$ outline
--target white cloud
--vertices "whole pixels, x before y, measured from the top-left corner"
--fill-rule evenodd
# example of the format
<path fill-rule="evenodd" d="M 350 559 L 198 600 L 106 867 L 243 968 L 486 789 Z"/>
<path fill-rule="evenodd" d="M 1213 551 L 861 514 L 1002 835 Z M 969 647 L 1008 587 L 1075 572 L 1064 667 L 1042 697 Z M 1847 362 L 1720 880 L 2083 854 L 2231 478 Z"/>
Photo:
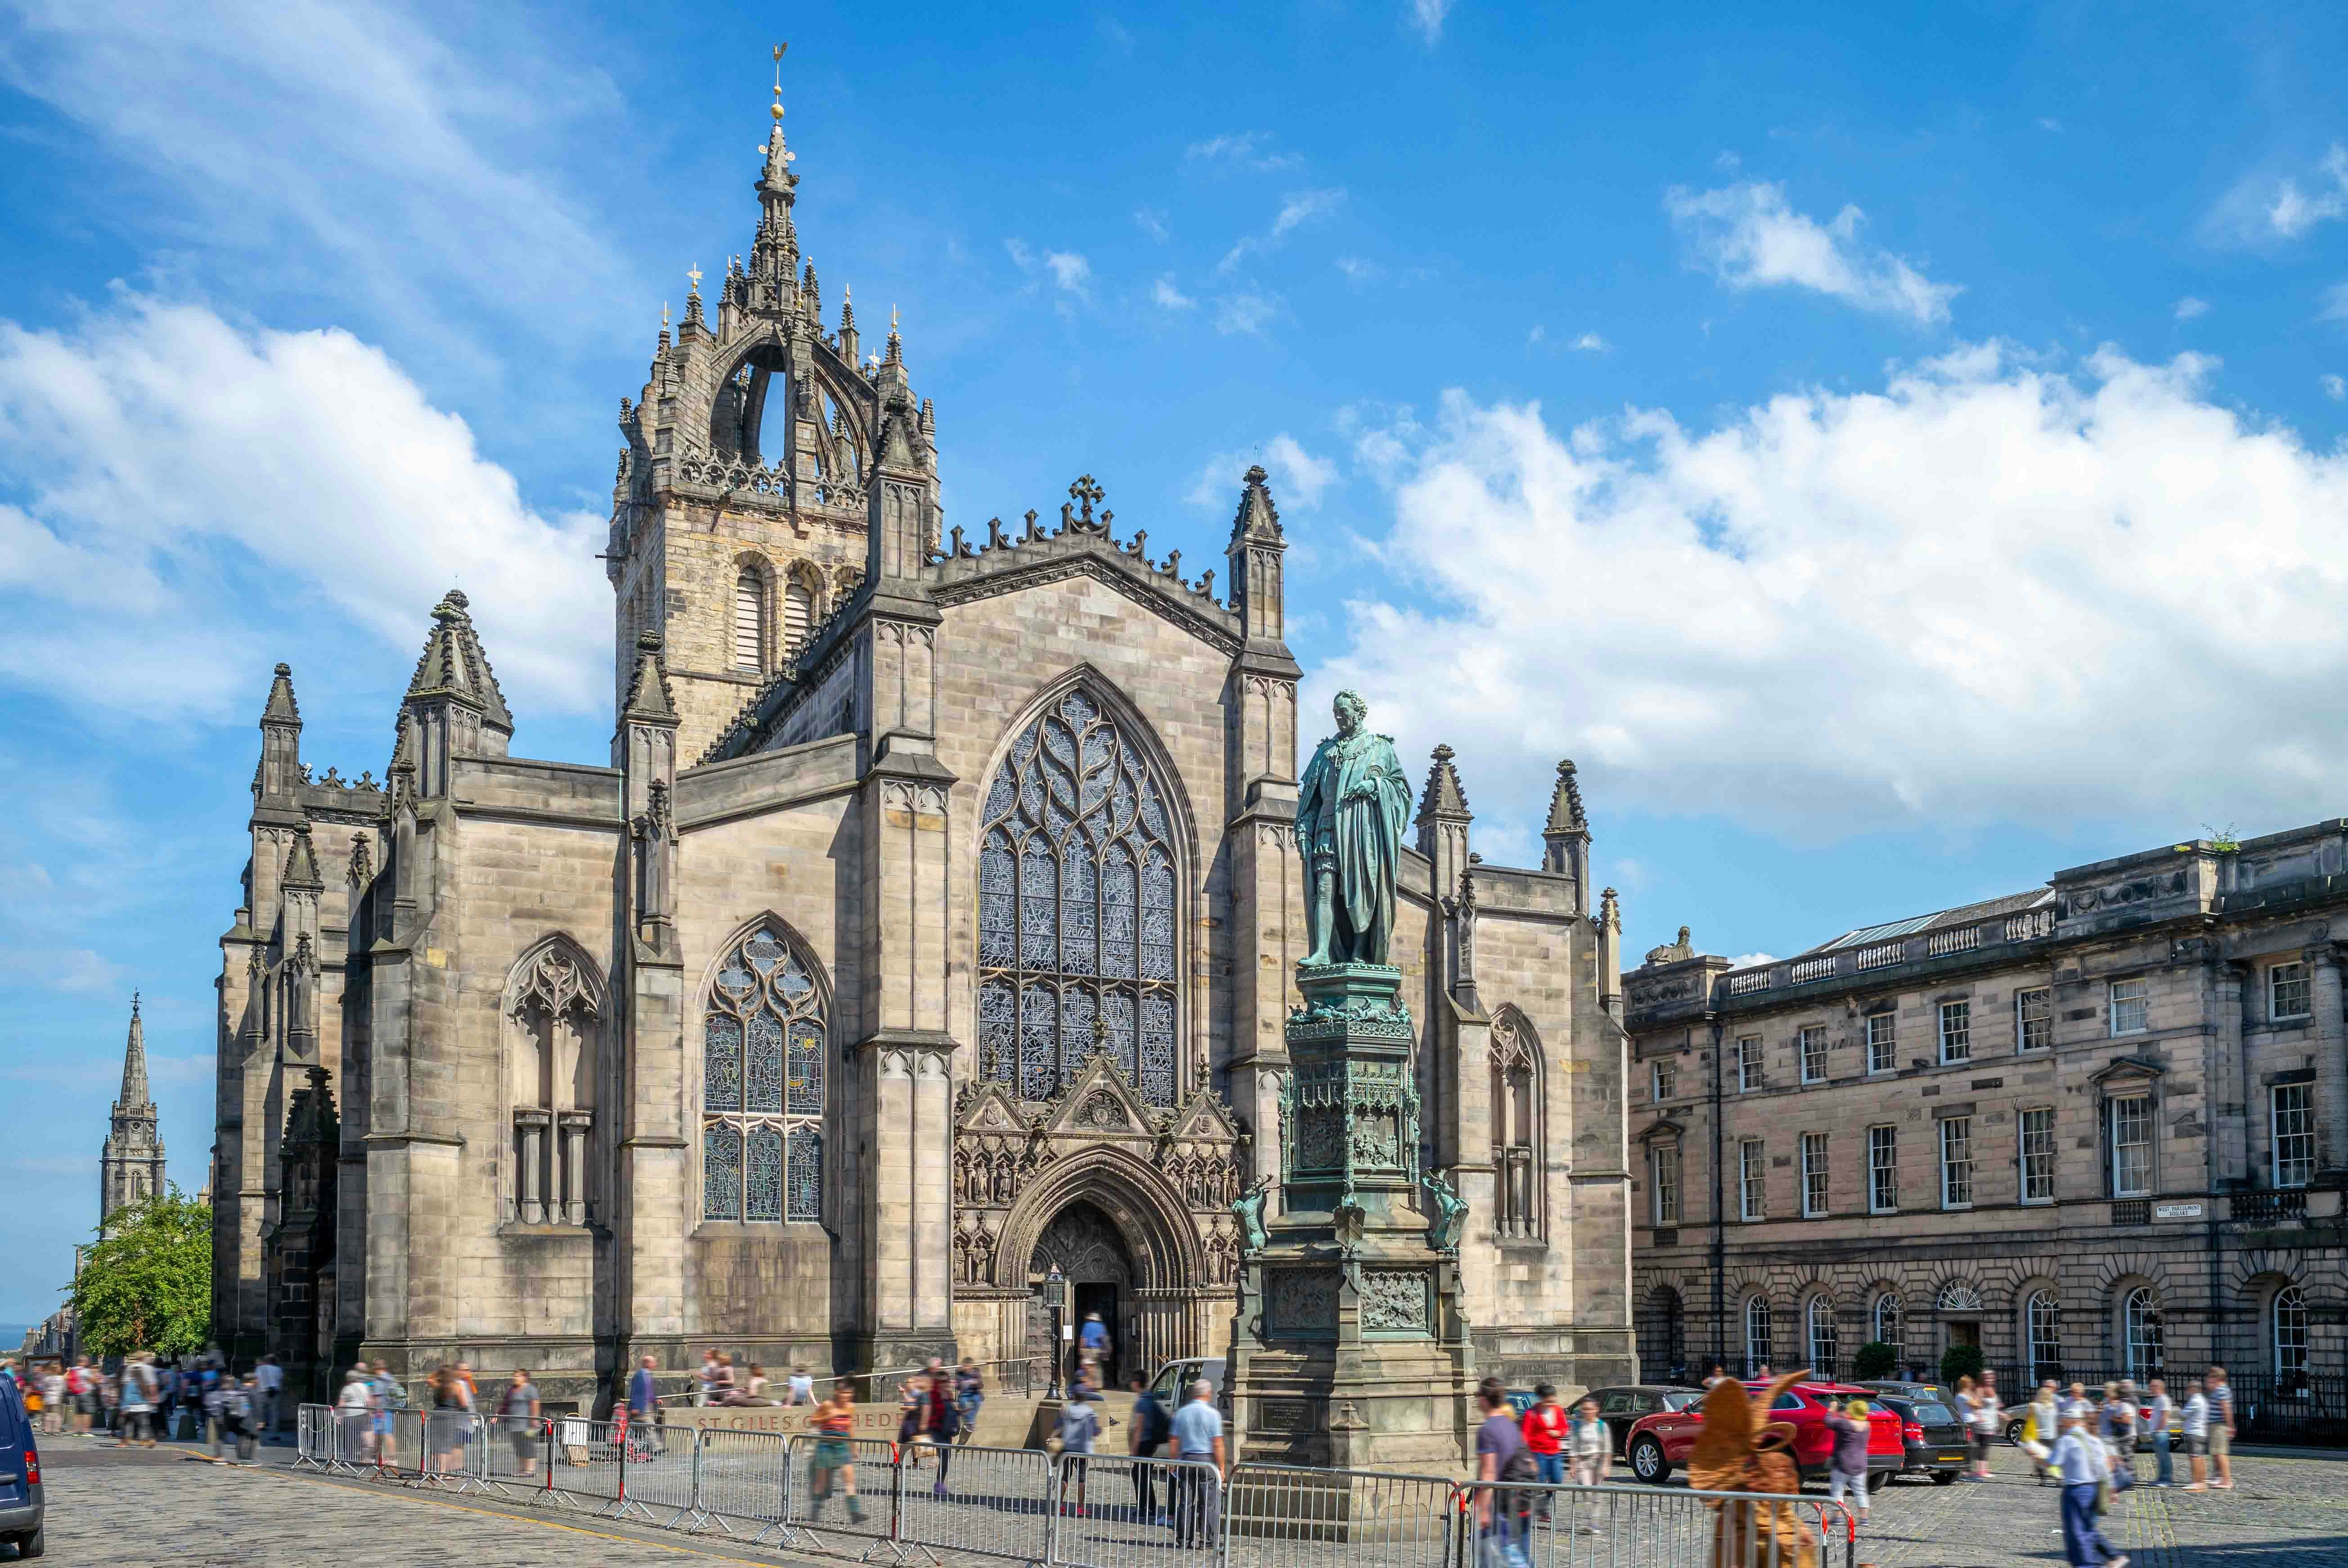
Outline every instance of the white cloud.
<path fill-rule="evenodd" d="M 1595 332 L 1585 332 L 1576 338 L 1570 346 L 1576 352 L 1610 353 L 1612 345 Z"/>
<path fill-rule="evenodd" d="M 1243 291 L 1220 296 L 1216 302 L 1216 325 L 1219 332 L 1227 334 L 1259 334 L 1278 313 L 1279 304 L 1276 299 L 1252 291 Z"/>
<path fill-rule="evenodd" d="M 1269 132 L 1251 131 L 1222 134 L 1189 145 L 1184 156 L 1192 160 L 1229 163 L 1260 171 L 1272 171 L 1300 167 L 1304 160 L 1295 153 L 1275 150 Z"/>
<path fill-rule="evenodd" d="M 1442 30 L 1454 5 L 1454 0 L 1407 0 L 1407 21 L 1430 46 L 1439 42 Z"/>
<path fill-rule="evenodd" d="M 1927 326 L 1944 322 L 1960 286 L 1932 282 L 1905 259 L 1859 244 L 1857 234 L 1864 216 L 1856 206 L 1846 206 L 1826 225 L 1789 208 L 1782 186 L 1765 182 L 1745 182 L 1701 193 L 1675 187 L 1665 195 L 1665 209 L 1689 236 L 1702 262 L 1723 282 L 1735 289 L 1789 285 L 1815 290 L 1865 310 L 1902 316 Z"/>
<path fill-rule="evenodd" d="M 1170 231 L 1165 220 L 1165 215 L 1161 210 L 1149 208 L 1137 208 L 1132 215 L 1136 225 L 1151 240 L 1161 242 L 1169 238 Z"/>
<path fill-rule="evenodd" d="M 1082 254 L 1069 252 L 1051 252 L 1045 257 L 1045 265 L 1053 276 L 1056 285 L 1063 292 L 1082 295 L 1086 292 L 1091 275 L 1090 263 Z"/>
<path fill-rule="evenodd" d="M 2207 301 L 2192 296 L 2187 296 L 2178 300 L 2173 308 L 2174 318 L 2180 322 L 2192 320 L 2206 314 L 2210 308 Z"/>
<path fill-rule="evenodd" d="M 1261 236 L 1249 236 L 1239 241 L 1219 264 L 1219 272 L 1232 272 L 1248 254 L 1279 249 L 1291 232 L 1304 224 L 1336 212 L 1344 204 L 1347 193 L 1342 189 L 1318 189 L 1287 194 L 1268 231 Z"/>
<path fill-rule="evenodd" d="M 372 0 L 288 0 L 281 5 L 26 0 L 0 23 L 0 81 L 73 118 L 136 172 L 120 209 L 149 244 L 200 223 L 203 251 L 239 269 L 240 285 L 261 279 L 356 303 L 473 353 L 449 318 L 458 302 L 497 314 L 515 329 L 569 345 L 584 327 L 602 331 L 641 297 L 639 283 L 587 204 L 571 195 L 560 167 L 577 157 L 573 136 L 582 126 L 602 128 L 623 109 L 613 80 L 593 63 L 568 56 L 536 28 L 447 26 Z M 523 286 L 558 265 L 561 289 Z"/>
<path fill-rule="evenodd" d="M 1561 341 L 1552 340 L 1545 324 L 1537 323 L 1529 331 L 1527 341 L 1528 349 L 1554 345 L 1553 349 L 1583 353 L 1607 353 L 1612 351 L 1612 344 L 1595 331 L 1586 331 L 1569 340 Z"/>
<path fill-rule="evenodd" d="M 2035 122 L 2040 128 L 2051 132 L 2060 132 L 2065 128 L 2064 124 L 2057 117 L 2041 117 Z"/>
<path fill-rule="evenodd" d="M 14 946 L 0 953 L 0 975 L 16 986 L 69 993 L 95 993 L 117 989 L 129 970 L 88 948 L 29 947 Z"/>
<path fill-rule="evenodd" d="M 1311 454 L 1290 433 L 1281 432 L 1252 452 L 1224 452 L 1205 462 L 1187 498 L 1193 504 L 1215 507 L 1231 505 L 1241 477 L 1252 463 L 1265 467 L 1275 500 L 1283 510 L 1305 511 L 1315 507 L 1324 493 L 1342 477 L 1335 462 Z"/>
<path fill-rule="evenodd" d="M 1701 432 L 1653 410 L 1557 431 L 1530 405 L 1486 405 L 1452 392 L 1430 425 L 1399 414 L 1355 439 L 1356 456 L 1390 493 L 1395 521 L 1376 550 L 1389 571 L 1423 590 L 1413 603 L 1374 596 L 1351 604 L 1351 648 L 1315 679 L 1372 693 L 1382 724 L 1419 747 L 1442 738 L 1502 776 L 1470 790 L 1538 815 L 1556 757 L 1575 756 L 1595 813 L 1611 799 L 1659 814 L 1724 814 L 1765 831 L 1799 836 L 2078 816 L 2134 821 L 2160 835 L 2214 819 L 2275 827 L 2339 812 L 2348 733 L 2305 722 L 2348 677 L 2348 626 L 2333 611 L 2348 578 L 2348 456 L 2208 396 L 2206 357 L 2146 365 L 2106 349 L 2065 374 L 1985 343 L 1893 373 L 1879 392 L 1789 392 Z"/>
<path fill-rule="evenodd" d="M 2334 143 L 2312 169 L 2302 174 L 2279 176 L 2266 172 L 2243 177 L 2219 200 L 2202 224 L 2205 235 L 2216 242 L 2261 247 L 2298 239 L 2318 225 L 2348 216 L 2348 148 Z"/>
<path fill-rule="evenodd" d="M 2333 401 L 2338 402 L 2348 398 L 2348 379 L 2337 374 L 2326 374 L 2320 377 L 2320 384 L 2326 395 Z"/>
<path fill-rule="evenodd" d="M 1171 273 L 1157 278 L 1152 288 L 1152 302 L 1163 308 L 1174 310 L 1189 310 L 1196 304 L 1195 299 L 1181 292 Z"/>
<path fill-rule="evenodd" d="M 1040 254 L 1021 239 L 1012 238 L 1004 241 L 1006 251 L 1016 268 L 1036 283 L 1048 280 L 1056 294 L 1055 308 L 1064 316 L 1073 315 L 1075 304 L 1089 300 L 1092 268 L 1084 255 L 1070 251 L 1048 251 Z"/>
<path fill-rule="evenodd" d="M 2333 285 L 2324 291 L 2321 300 L 2318 318 L 2328 321 L 2348 321 L 2348 282 Z"/>
<path fill-rule="evenodd" d="M 235 327 L 207 309 L 128 294 L 73 328 L 36 331 L 0 321 L 0 481 L 24 497 L 22 507 L 0 507 L 0 596 L 15 629 L 0 653 L 0 678 L 113 709 L 221 715 L 259 701 L 269 655 L 294 612 L 324 603 L 344 622 L 406 653 L 420 644 L 433 603 L 452 584 L 469 589 L 489 655 L 518 713 L 535 704 L 583 712 L 608 700 L 610 595 L 594 559 L 608 526 L 602 514 L 544 515 L 524 505 L 510 474 L 480 457 L 465 421 L 435 407 L 389 357 L 340 330 L 287 333 Z"/>
<path fill-rule="evenodd" d="M 1729 961 L 1731 967 L 1740 968 L 1776 962 L 1775 956 L 1766 952 L 1752 952 L 1732 958 Z"/>
<path fill-rule="evenodd" d="M 1376 262 L 1360 257 L 1344 256 L 1336 259 L 1335 266 L 1348 280 L 1356 283 L 1375 282 L 1384 275 L 1384 269 Z"/>

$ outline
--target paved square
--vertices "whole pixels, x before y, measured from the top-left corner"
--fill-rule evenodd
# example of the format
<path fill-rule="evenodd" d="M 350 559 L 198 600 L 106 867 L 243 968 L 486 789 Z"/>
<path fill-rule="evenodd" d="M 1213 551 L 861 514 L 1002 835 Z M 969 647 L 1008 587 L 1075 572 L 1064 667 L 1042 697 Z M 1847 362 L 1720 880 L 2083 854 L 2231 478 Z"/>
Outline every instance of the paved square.
<path fill-rule="evenodd" d="M 229 1469 L 164 1452 L 123 1454 L 54 1439 L 46 1453 L 51 1560 L 125 1568 L 169 1563 L 211 1568 L 476 1568 L 485 1563 L 551 1568 L 719 1560 L 762 1563 L 818 1561 L 570 1514 L 542 1515 L 475 1496 L 454 1498 L 376 1483 L 328 1481 L 281 1468 Z M 2244 1458 L 2235 1491 L 2192 1494 L 2140 1487 L 2116 1499 L 2106 1533 L 2142 1568 L 2348 1568 L 2348 1460 Z M 2062 1560 L 2056 1490 L 2034 1484 L 2016 1461 L 1989 1485 L 1895 1484 L 1877 1495 L 1858 1559 L 1880 1568 L 2038 1568 Z M 1543 1536 L 1536 1568 L 1678 1568 L 1638 1553 L 1630 1542 Z M 1842 1568 L 1838 1551 L 1825 1568 Z"/>

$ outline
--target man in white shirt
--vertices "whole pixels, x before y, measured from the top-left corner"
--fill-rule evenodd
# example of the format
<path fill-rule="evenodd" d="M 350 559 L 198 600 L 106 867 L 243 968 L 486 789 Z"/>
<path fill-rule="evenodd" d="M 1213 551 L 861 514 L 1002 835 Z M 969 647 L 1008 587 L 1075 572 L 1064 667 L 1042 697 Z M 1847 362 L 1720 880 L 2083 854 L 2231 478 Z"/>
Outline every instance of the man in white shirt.
<path fill-rule="evenodd" d="M 2173 1478 L 2169 1428 L 2175 1407 L 2166 1391 L 2164 1379 L 2156 1378 L 2149 1380 L 2146 1403 L 2149 1415 L 2150 1432 L 2156 1458 L 2157 1474 L 2153 1486 L 2165 1490 L 2172 1485 Z"/>
<path fill-rule="evenodd" d="M 1213 1512 L 1217 1506 L 1216 1491 L 1225 1462 L 1224 1426 L 1221 1416 L 1213 1405 L 1213 1385 L 1203 1378 L 1191 1384 L 1191 1398 L 1173 1418 L 1171 1446 L 1176 1458 L 1189 1467 L 1177 1474 L 1176 1523 L 1178 1544 L 1211 1544 Z"/>
<path fill-rule="evenodd" d="M 254 1372 L 255 1385 L 260 1396 L 259 1430 L 264 1434 L 280 1430 L 282 1426 L 281 1396 L 284 1375 L 274 1356 L 271 1355 L 262 1358 Z"/>
<path fill-rule="evenodd" d="M 2065 1417 L 2053 1459 L 2063 1483 L 2062 1514 L 2066 1559 L 2073 1568 L 2126 1568 L 2128 1557 L 2116 1552 L 2096 1525 L 2095 1508 L 2099 1484 L 2106 1475 L 2107 1461 L 2102 1444 L 2090 1434 L 2081 1418 Z"/>

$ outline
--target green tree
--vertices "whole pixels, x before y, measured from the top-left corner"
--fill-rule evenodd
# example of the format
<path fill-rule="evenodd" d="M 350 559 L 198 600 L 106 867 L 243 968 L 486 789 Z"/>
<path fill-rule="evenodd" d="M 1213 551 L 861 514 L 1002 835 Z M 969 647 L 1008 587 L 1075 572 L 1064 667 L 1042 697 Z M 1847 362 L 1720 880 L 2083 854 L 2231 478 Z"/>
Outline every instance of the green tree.
<path fill-rule="evenodd" d="M 1962 1378 L 1969 1377 L 1978 1380 L 1985 1366 L 1984 1355 L 1978 1346 L 1952 1344 L 1944 1351 L 1939 1365 L 1941 1380 L 1943 1384 L 1952 1386 Z"/>
<path fill-rule="evenodd" d="M 211 1212 L 208 1205 L 186 1196 L 176 1186 L 115 1213 L 106 1232 L 87 1252 L 71 1291 L 80 1340 L 89 1351 L 104 1358 L 145 1348 L 166 1356 L 200 1352 L 211 1339 Z"/>
<path fill-rule="evenodd" d="M 1888 1379 L 1898 1368 L 1898 1353 L 1894 1347 L 1885 1341 L 1874 1340 L 1861 1346 L 1857 1352 L 1854 1363 L 1854 1376 L 1858 1380 Z"/>

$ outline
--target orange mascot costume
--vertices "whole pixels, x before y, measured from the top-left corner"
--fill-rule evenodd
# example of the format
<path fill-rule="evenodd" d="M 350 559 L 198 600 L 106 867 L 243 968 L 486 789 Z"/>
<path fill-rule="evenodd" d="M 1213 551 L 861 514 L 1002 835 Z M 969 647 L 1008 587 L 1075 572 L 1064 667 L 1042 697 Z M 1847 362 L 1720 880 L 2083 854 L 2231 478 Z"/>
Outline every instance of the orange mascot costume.
<path fill-rule="evenodd" d="M 1775 1378 L 1756 1405 L 1738 1380 L 1725 1378 L 1712 1388 L 1703 1402 L 1703 1424 L 1688 1462 L 1689 1485 L 1701 1491 L 1798 1494 L 1800 1474 L 1792 1451 L 1797 1429 L 1786 1422 L 1766 1422 L 1760 1418 L 1789 1386 L 1809 1376 L 1807 1370 Z M 1818 1568 L 1818 1550 L 1791 1502 L 1726 1503 L 1725 1500 L 1708 1500 L 1716 1515 L 1712 1568 Z"/>

